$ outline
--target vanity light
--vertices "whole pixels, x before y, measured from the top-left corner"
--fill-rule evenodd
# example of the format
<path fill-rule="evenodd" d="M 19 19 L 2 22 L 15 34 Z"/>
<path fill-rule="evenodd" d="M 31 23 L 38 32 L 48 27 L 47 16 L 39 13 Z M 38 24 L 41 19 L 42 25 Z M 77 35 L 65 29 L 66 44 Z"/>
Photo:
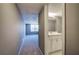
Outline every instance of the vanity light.
<path fill-rule="evenodd" d="M 53 17 L 58 16 L 56 15 L 58 14 L 49 12 L 48 15 L 49 17 Z"/>

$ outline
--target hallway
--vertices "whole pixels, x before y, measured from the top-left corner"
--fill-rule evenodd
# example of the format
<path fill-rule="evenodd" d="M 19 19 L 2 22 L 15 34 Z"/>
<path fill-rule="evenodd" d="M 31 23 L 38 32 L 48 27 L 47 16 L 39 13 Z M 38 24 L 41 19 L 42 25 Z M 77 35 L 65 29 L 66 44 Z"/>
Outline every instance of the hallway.
<path fill-rule="evenodd" d="M 38 35 L 28 35 L 27 35 L 25 40 L 24 38 L 24 42 L 23 45 L 21 49 L 20 55 L 42 55 L 42 54 L 38 46 Z"/>
<path fill-rule="evenodd" d="M 38 29 L 39 23 L 39 15 L 41 10 L 44 5 L 45 4 L 22 4 L 21 3 L 17 4 L 17 5 L 20 11 L 22 17 L 23 27 L 23 32 L 24 36 L 27 36 L 22 38 L 23 39 L 24 39 L 22 43 L 20 44 L 23 46 L 21 46 L 19 54 L 22 55 L 39 55 L 43 54 L 41 53 L 38 43 L 39 45 L 38 41 L 39 42 L 38 34 L 39 30 L 38 32 L 39 27 Z"/>

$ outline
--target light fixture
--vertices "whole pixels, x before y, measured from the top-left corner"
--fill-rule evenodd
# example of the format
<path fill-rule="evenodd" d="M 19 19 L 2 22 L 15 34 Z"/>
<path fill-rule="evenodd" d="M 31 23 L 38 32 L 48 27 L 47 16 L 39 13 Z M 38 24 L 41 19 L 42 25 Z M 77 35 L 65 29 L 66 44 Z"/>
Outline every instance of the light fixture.
<path fill-rule="evenodd" d="M 48 15 L 50 17 L 54 17 L 58 15 L 55 13 L 49 12 Z"/>

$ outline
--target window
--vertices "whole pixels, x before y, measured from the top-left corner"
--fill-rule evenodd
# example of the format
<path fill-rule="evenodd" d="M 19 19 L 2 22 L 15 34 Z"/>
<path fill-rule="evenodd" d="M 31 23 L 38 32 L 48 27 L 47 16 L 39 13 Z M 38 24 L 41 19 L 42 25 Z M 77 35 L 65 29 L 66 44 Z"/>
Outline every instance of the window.
<path fill-rule="evenodd" d="M 31 25 L 31 32 L 38 32 L 38 25 Z"/>

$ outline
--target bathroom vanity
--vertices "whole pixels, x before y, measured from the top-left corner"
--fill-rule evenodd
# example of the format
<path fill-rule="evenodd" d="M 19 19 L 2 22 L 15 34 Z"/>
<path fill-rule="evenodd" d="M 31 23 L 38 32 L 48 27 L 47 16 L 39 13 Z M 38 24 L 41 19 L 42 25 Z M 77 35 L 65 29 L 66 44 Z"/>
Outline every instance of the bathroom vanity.
<path fill-rule="evenodd" d="M 47 46 L 49 46 L 48 50 L 48 54 L 51 55 L 63 55 L 64 53 L 64 35 L 63 37 L 64 34 L 63 29 L 64 31 L 63 22 L 64 21 L 63 14 L 63 9 L 62 4 L 51 4 L 49 5 L 48 6 L 48 39 L 49 45 Z"/>
<path fill-rule="evenodd" d="M 49 32 L 48 36 L 50 44 L 49 46 L 50 46 L 49 50 L 49 54 L 62 54 L 62 34 L 61 33 L 53 32 L 51 33 Z"/>
<path fill-rule="evenodd" d="M 48 17 L 48 33 L 49 47 L 49 53 L 47 54 L 52 54 L 56 55 L 54 54 L 59 55 L 60 53 L 60 55 L 64 53 L 62 53 L 63 49 L 62 51 L 63 47 L 61 46 L 63 46 L 62 39 L 62 20 L 61 16 L 59 20 L 56 16 L 56 18 L 52 19 L 54 18 L 49 19 Z"/>

